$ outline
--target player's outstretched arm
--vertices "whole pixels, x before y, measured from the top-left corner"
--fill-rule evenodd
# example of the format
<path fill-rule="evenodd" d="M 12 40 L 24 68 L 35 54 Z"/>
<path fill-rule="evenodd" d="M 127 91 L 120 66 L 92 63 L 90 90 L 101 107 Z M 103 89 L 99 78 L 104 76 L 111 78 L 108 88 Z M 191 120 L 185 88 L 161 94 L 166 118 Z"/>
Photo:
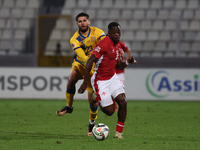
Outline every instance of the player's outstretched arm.
<path fill-rule="evenodd" d="M 94 61 L 96 63 L 98 61 L 98 57 L 97 59 L 93 53 L 89 58 L 86 64 L 86 66 L 84 72 L 84 78 L 83 82 L 78 90 L 78 93 L 84 93 L 85 89 L 86 91 L 88 81 L 90 78 L 89 79 L 90 75 L 90 72 L 92 68 L 93 64 Z"/>
<path fill-rule="evenodd" d="M 117 63 L 116 64 L 116 68 L 120 70 L 125 68 L 126 67 L 130 64 L 137 64 L 137 62 L 134 57 L 130 57 L 129 59 L 124 62 L 123 63 L 121 59 L 118 59 Z"/>

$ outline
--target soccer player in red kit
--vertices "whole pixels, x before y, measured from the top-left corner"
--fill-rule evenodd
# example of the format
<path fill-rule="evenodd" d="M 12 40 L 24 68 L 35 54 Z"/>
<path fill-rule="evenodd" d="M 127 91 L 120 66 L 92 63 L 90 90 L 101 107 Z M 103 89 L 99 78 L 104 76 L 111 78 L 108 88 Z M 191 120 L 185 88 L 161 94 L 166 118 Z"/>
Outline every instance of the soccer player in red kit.
<path fill-rule="evenodd" d="M 130 57 L 126 62 L 122 62 L 122 61 L 123 60 L 119 59 L 120 53 L 120 45 L 118 44 L 120 40 L 121 33 L 120 26 L 117 22 L 111 22 L 108 26 L 108 36 L 106 37 L 101 41 L 100 41 L 94 49 L 86 64 L 86 66 L 84 72 L 84 79 L 78 91 L 79 93 L 83 93 L 86 89 L 89 78 L 89 74 L 92 67 L 93 63 L 95 63 L 95 71 L 91 79 L 91 83 L 93 88 L 96 93 L 96 100 L 100 107 L 103 112 L 109 116 L 111 116 L 115 111 L 115 110 L 112 98 L 116 101 L 119 106 L 118 114 L 118 118 L 116 130 L 114 137 L 115 138 L 123 139 L 122 132 L 123 130 L 127 112 L 127 104 L 124 87 L 123 83 L 120 80 L 115 71 L 115 65 L 118 69 L 122 69 L 128 66 L 128 64 L 133 63 L 137 63 L 134 57 Z"/>

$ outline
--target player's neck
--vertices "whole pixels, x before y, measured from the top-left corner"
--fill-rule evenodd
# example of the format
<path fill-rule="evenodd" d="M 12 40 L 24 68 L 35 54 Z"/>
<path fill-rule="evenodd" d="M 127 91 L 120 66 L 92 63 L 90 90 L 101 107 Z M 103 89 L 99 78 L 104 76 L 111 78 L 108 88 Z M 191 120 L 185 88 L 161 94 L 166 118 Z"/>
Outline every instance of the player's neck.
<path fill-rule="evenodd" d="M 86 32 L 81 32 L 80 30 L 80 32 L 83 36 L 87 36 L 89 32 L 89 28 Z"/>

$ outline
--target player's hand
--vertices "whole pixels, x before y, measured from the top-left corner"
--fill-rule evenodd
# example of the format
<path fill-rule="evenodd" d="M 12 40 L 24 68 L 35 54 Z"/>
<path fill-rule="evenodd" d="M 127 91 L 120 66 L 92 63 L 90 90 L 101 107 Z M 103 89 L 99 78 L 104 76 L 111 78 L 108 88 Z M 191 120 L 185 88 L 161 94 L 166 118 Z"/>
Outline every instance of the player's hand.
<path fill-rule="evenodd" d="M 137 64 L 137 62 L 135 58 L 133 57 L 131 57 L 127 60 L 129 64 L 134 64 L 132 63 Z"/>
<path fill-rule="evenodd" d="M 85 91 L 87 87 L 87 83 L 83 82 L 78 90 L 78 93 L 81 93 L 79 94 L 84 93 L 84 91 Z"/>

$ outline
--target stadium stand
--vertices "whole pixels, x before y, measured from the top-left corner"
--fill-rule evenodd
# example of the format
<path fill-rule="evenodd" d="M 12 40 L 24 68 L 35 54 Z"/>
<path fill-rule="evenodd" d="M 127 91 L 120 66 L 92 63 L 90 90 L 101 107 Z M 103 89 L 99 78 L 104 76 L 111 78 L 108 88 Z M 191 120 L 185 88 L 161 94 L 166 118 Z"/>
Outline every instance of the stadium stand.
<path fill-rule="evenodd" d="M 73 19 L 79 12 L 84 11 L 90 14 L 91 24 L 100 28 L 107 32 L 107 24 L 112 21 L 117 21 L 121 24 L 122 30 L 122 35 L 121 40 L 130 45 L 132 52 L 139 60 L 148 57 L 152 57 L 160 59 L 177 58 L 181 57 L 188 58 L 200 58 L 200 48 L 199 44 L 200 38 L 200 0 L 64 0 L 57 2 L 50 0 L 0 0 L 0 35 L 1 39 L 0 44 L 0 55 L 13 54 L 8 51 L 15 50 L 18 54 L 25 53 L 36 53 L 36 46 L 32 49 L 27 43 L 32 35 L 32 45 L 36 45 L 36 36 L 34 32 L 37 32 L 36 19 L 38 14 L 67 15 L 71 15 Z M 70 36 L 69 29 L 65 30 L 68 25 L 64 20 L 57 20 L 49 35 L 49 39 L 46 42 L 46 46 L 45 51 L 49 51 L 53 49 L 59 40 L 66 49 L 70 50 L 69 44 L 64 40 L 69 40 Z M 75 20 L 73 20 L 71 33 L 74 33 L 77 29 Z M 54 55 L 54 52 L 45 52 L 45 54 Z M 65 50 L 63 54 L 68 53 Z M 8 44 L 9 42 L 14 44 Z M 32 50 L 26 50 L 31 48 Z"/>

